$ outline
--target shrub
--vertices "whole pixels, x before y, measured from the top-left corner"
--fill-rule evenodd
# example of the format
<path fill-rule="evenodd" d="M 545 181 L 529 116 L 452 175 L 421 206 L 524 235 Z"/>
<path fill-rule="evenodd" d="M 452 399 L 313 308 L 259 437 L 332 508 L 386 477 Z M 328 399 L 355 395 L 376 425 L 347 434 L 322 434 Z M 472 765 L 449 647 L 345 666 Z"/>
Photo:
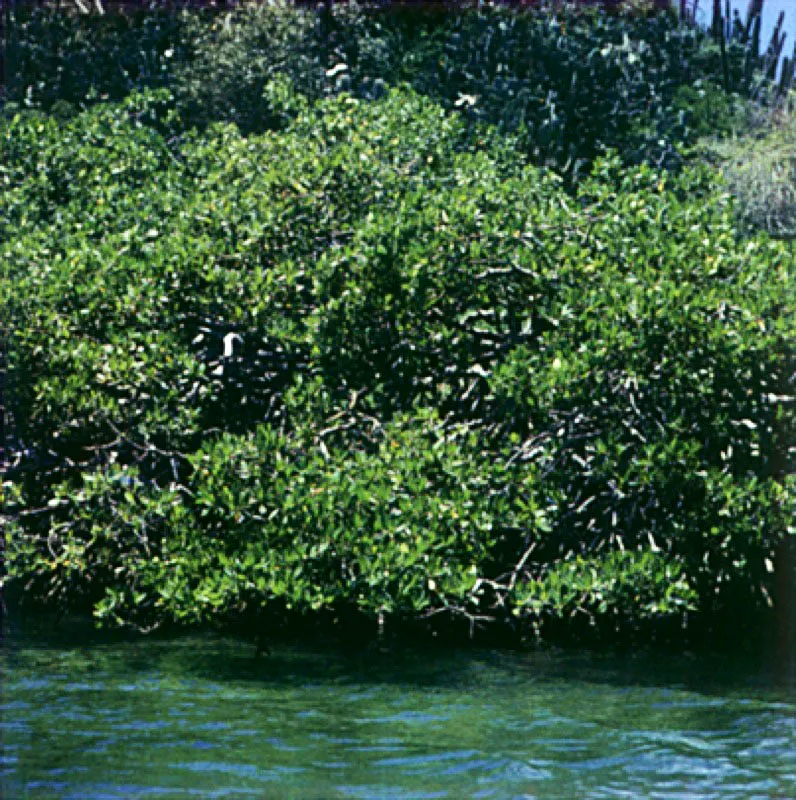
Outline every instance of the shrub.
<path fill-rule="evenodd" d="M 174 99 L 160 91 L 93 108 L 64 121 L 29 112 L 6 119 L 0 129 L 0 177 L 8 198 L 0 218 L 4 312 L 10 328 L 10 391 L 20 453 L 9 478 L 9 576 L 31 596 L 66 605 L 91 603 L 100 619 L 148 627 L 169 621 L 215 620 L 249 609 L 355 609 L 375 618 L 441 611 L 533 623 L 585 613 L 634 623 L 691 610 L 762 608 L 769 602 L 776 547 L 793 533 L 793 483 L 788 442 L 793 441 L 793 248 L 764 237 L 738 238 L 730 199 L 707 168 L 688 169 L 675 178 L 646 165 L 625 171 L 617 158 L 599 159 L 575 197 L 564 192 L 560 177 L 528 165 L 493 131 L 450 113 L 405 87 L 370 103 L 345 94 L 309 106 L 283 79 L 263 88 L 292 106 L 296 120 L 282 131 L 243 137 L 234 125 L 214 125 L 170 145 L 148 120 L 167 117 Z"/>
<path fill-rule="evenodd" d="M 666 14 L 611 13 L 565 5 L 545 12 L 488 6 L 478 10 L 381 10 L 376 6 L 335 8 L 331 14 L 278 5 L 253 4 L 225 13 L 142 14 L 84 18 L 49 9 L 22 16 L 10 27 L 8 100 L 49 110 L 57 101 L 61 113 L 101 99 L 121 99 L 133 89 L 170 87 L 180 123 L 172 133 L 217 122 L 234 122 L 245 133 L 283 127 L 298 109 L 288 109 L 263 90 L 277 78 L 289 78 L 298 93 L 312 101 L 344 91 L 363 98 L 378 98 L 389 83 L 404 83 L 472 122 L 487 122 L 509 135 L 536 164 L 556 167 L 572 181 L 589 172 L 592 161 L 609 147 L 618 150 L 627 162 L 652 161 L 660 166 L 680 167 L 680 146 L 702 134 L 707 124 L 713 134 L 733 128 L 733 101 L 709 90 L 701 110 L 689 92 L 695 81 L 714 88 L 724 80 L 720 54 L 705 33 Z M 745 47 L 736 41 L 729 44 L 728 65 L 731 88 L 743 96 L 752 92 Z"/>
<path fill-rule="evenodd" d="M 192 41 L 187 35 L 185 25 L 190 16 L 157 11 L 84 16 L 51 6 L 31 7 L 27 4 L 20 4 L 10 15 L 5 38 L 5 96 L 8 101 L 49 110 L 58 104 L 62 112 L 71 113 L 85 104 L 105 100 L 121 100 L 136 88 L 164 86 L 169 80 L 173 64 L 191 58 Z"/>

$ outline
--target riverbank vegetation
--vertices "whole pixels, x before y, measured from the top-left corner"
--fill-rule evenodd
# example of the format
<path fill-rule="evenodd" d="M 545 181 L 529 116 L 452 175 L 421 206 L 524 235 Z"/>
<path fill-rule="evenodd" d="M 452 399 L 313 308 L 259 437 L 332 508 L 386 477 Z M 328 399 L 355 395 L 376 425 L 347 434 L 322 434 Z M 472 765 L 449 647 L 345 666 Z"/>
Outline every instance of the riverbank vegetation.
<path fill-rule="evenodd" d="M 0 239 L 12 460 L 5 478 L 8 572 L 12 593 L 53 608 L 92 608 L 100 621 L 137 627 L 320 615 L 380 622 L 463 620 L 469 630 L 495 621 L 523 633 L 588 627 L 605 634 L 652 627 L 660 621 L 721 618 L 753 627 L 780 598 L 774 586 L 793 533 L 793 243 L 743 221 L 719 171 L 692 158 L 701 136 L 743 132 L 750 74 L 740 45 L 723 61 L 707 36 L 667 15 L 645 17 L 570 9 L 541 13 L 489 8 L 462 14 L 372 13 L 350 8 L 324 15 L 271 7 L 226 14 L 132 15 L 85 19 L 40 11 L 20 20 L 14 34 L 8 92 L 0 126 Z M 728 64 L 733 93 L 720 88 Z"/>

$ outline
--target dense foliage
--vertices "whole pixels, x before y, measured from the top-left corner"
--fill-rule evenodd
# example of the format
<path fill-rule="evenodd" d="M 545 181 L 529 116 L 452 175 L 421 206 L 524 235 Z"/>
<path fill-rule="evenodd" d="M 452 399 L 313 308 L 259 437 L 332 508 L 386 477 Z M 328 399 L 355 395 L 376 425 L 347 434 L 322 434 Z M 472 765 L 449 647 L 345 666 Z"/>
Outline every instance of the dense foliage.
<path fill-rule="evenodd" d="M 761 91 L 750 68 L 749 48 L 739 40 L 728 43 L 726 79 L 718 46 L 696 27 L 679 23 L 670 15 L 611 14 L 563 5 L 548 13 L 494 7 L 451 13 L 415 8 L 402 11 L 345 6 L 330 13 L 256 5 L 225 13 L 151 13 L 82 18 L 45 9 L 20 17 L 9 29 L 7 99 L 64 114 L 98 100 L 124 98 L 132 89 L 170 87 L 181 123 L 173 132 L 221 121 L 234 121 L 244 133 L 281 127 L 294 111 L 275 105 L 263 88 L 278 75 L 289 75 L 297 92 L 312 101 L 343 91 L 364 99 L 379 97 L 387 85 L 404 83 L 471 121 L 486 121 L 516 138 L 516 145 L 538 165 L 555 166 L 570 180 L 588 172 L 592 161 L 607 148 L 616 148 L 627 162 L 651 161 L 672 168 L 682 163 L 681 146 L 699 134 L 727 132 L 737 124 L 738 102 L 717 89 L 727 79 L 741 98 Z"/>
<path fill-rule="evenodd" d="M 1 126 L 0 294 L 10 330 L 9 385 L 18 457 L 6 480 L 9 574 L 28 596 L 67 606 L 91 603 L 100 619 L 146 627 L 166 622 L 221 620 L 246 611 L 354 611 L 382 619 L 444 613 L 533 624 L 581 618 L 621 625 L 698 612 L 753 610 L 770 604 L 776 548 L 793 533 L 794 487 L 788 444 L 793 441 L 793 248 L 784 242 L 737 236 L 731 201 L 707 169 L 689 167 L 676 177 L 648 164 L 626 169 L 617 157 L 599 158 L 575 192 L 565 193 L 561 177 L 528 164 L 501 135 L 404 87 L 369 102 L 346 93 L 312 103 L 285 78 L 275 78 L 262 91 L 282 130 L 244 136 L 236 125 L 217 124 L 173 138 L 182 110 L 168 90 L 140 93 L 63 118 L 34 111 L 7 114 Z"/>

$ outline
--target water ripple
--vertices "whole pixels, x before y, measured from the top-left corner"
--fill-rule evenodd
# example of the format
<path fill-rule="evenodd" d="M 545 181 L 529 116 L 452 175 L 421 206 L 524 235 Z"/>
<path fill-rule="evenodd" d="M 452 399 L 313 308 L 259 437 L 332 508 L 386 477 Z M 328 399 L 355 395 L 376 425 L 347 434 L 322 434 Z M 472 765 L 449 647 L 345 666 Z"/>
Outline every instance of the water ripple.
<path fill-rule="evenodd" d="M 793 705 L 756 689 L 752 699 L 739 690 L 720 697 L 713 686 L 701 694 L 674 684 L 621 683 L 621 668 L 603 661 L 588 666 L 588 680 L 563 671 L 569 662 L 551 657 L 530 666 L 526 656 L 483 657 L 470 668 L 467 653 L 446 661 L 444 669 L 429 658 L 428 672 L 413 662 L 411 679 L 384 671 L 384 664 L 347 674 L 346 661 L 335 665 L 328 682 L 318 678 L 318 662 L 329 655 L 286 649 L 284 675 L 270 665 L 268 675 L 251 673 L 249 650 L 226 641 L 214 651 L 213 639 L 192 645 L 190 641 L 113 645 L 86 656 L 84 651 L 64 649 L 45 658 L 18 647 L 11 679 L 3 689 L 0 794 L 10 800 L 110 800 L 244 798 L 251 800 L 387 800 L 540 798 L 544 800 L 649 798 L 653 800 L 766 800 L 796 797 Z M 191 656 L 196 650 L 204 654 L 201 670 Z M 151 664 L 151 669 L 135 669 L 127 664 Z"/>

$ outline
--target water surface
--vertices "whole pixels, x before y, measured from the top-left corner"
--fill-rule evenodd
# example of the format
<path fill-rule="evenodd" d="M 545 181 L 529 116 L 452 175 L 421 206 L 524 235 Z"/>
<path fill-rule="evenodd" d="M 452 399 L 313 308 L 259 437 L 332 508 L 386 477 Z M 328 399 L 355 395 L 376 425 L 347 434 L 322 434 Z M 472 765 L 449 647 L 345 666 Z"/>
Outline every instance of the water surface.
<path fill-rule="evenodd" d="M 270 657 L 255 658 L 250 643 L 206 635 L 169 640 L 68 642 L 17 633 L 4 646 L 0 772 L 3 800 L 37 799 L 108 800 L 207 798 L 355 798 L 379 800 L 422 798 L 674 798 L 761 799 L 796 797 L 794 705 L 786 688 L 773 688 L 770 672 L 725 658 L 608 655 L 551 651 L 517 653 L 483 650 L 370 649 L 348 656 L 333 646 L 279 646 Z"/>

